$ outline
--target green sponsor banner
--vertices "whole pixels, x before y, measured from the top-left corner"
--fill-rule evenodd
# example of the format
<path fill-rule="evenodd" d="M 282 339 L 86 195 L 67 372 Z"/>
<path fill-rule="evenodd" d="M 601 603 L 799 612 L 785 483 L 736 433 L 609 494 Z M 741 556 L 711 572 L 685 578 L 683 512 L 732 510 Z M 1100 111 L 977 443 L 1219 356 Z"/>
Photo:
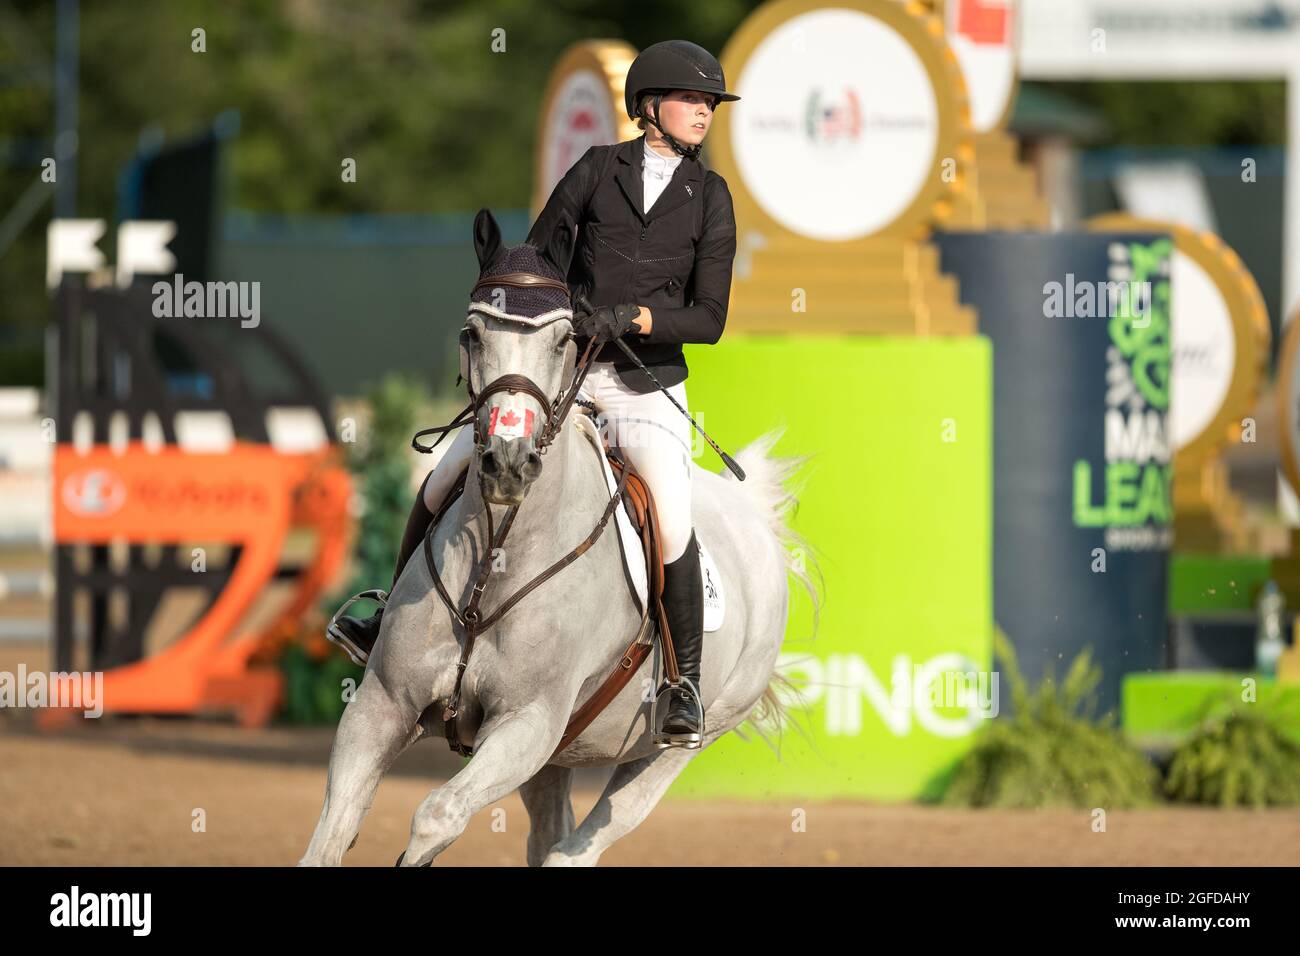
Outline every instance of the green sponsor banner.
<path fill-rule="evenodd" d="M 983 337 L 922 339 L 863 336 L 728 336 L 717 347 L 687 347 L 689 408 L 720 445 L 732 453 L 774 426 L 787 429 L 774 454 L 814 456 L 800 474 L 806 482 L 792 526 L 818 551 L 826 589 L 819 632 L 811 641 L 812 609 L 807 595 L 793 578 L 790 618 L 779 668 L 801 687 L 809 708 L 790 710 L 810 739 L 790 728 L 780 741 L 781 756 L 755 735 L 748 742 L 731 733 L 699 756 L 673 786 L 670 796 L 759 798 L 807 796 L 909 800 L 937 795 L 1003 691 L 991 678 L 992 606 L 991 345 Z M 700 439 L 696 461 L 716 471 L 721 463 Z"/>
<path fill-rule="evenodd" d="M 1232 701 L 1244 701 L 1248 684 L 1257 702 L 1264 703 L 1284 694 L 1288 687 L 1271 678 L 1249 673 L 1225 671 L 1186 671 L 1125 675 L 1122 687 L 1122 726 L 1125 733 L 1135 745 L 1159 751 L 1174 748 L 1200 726 L 1208 708 Z M 1286 733 L 1300 744 L 1300 723 L 1293 721 L 1284 724 Z"/>
<path fill-rule="evenodd" d="M 1272 569 L 1270 557 L 1260 556 L 1173 554 L 1170 561 L 1168 610 L 1172 614 L 1212 613 L 1219 611 L 1254 611 L 1261 590 L 1270 577 Z"/>

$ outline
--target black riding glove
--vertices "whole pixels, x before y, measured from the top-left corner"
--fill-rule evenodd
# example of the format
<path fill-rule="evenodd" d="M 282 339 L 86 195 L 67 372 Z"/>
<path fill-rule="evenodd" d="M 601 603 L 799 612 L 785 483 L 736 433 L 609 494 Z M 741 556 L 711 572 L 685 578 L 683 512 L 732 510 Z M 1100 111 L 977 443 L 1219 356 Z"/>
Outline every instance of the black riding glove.
<path fill-rule="evenodd" d="M 620 338 L 637 327 L 634 320 L 640 313 L 639 306 L 627 304 L 612 306 L 602 306 L 589 313 L 580 311 L 575 314 L 573 321 L 575 335 L 584 338 L 595 338 L 605 342 Z"/>

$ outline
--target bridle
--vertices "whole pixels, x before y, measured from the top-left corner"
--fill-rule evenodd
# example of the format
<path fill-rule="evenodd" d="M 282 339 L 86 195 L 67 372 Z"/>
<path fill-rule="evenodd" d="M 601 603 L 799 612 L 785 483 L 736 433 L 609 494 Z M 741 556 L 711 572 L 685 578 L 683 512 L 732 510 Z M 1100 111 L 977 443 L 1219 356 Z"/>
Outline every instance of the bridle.
<path fill-rule="evenodd" d="M 563 420 L 577 397 L 588 370 L 596 342 L 594 338 L 589 341 L 581 357 L 577 359 L 572 379 L 562 385 L 555 399 L 549 398 L 532 379 L 520 373 L 508 373 L 498 377 L 476 394 L 470 373 L 464 372 L 470 403 L 448 424 L 420 430 L 413 438 L 412 447 L 419 453 L 430 453 L 452 431 L 472 422 L 476 454 L 481 454 L 487 445 L 481 429 L 479 412 L 488 399 L 497 392 L 524 393 L 535 399 L 543 409 L 547 420 L 542 431 L 534 441 L 538 452 L 542 455 L 554 439 Z M 474 293 L 485 287 L 509 286 L 519 288 L 550 288 L 569 294 L 569 287 L 562 281 L 526 272 L 515 272 L 480 279 L 473 289 Z M 557 309 L 551 321 L 572 318 L 572 309 Z M 443 433 L 432 445 L 424 445 L 418 440 L 425 435 Z M 477 303 L 471 302 L 470 310 L 502 315 L 490 309 L 476 309 Z"/>
<path fill-rule="evenodd" d="M 625 467 L 597 525 L 576 547 L 484 616 L 479 607 L 495 563 L 494 558 L 501 548 L 520 506 L 510 505 L 497 535 L 491 507 L 486 505 L 489 544 L 473 576 L 475 582 L 465 607 L 459 610 L 441 580 L 433 555 L 432 538 L 440 520 L 463 484 L 463 475 L 427 528 L 423 544 L 425 560 L 439 596 L 467 635 L 457 670 L 454 690 L 443 712 L 446 738 L 452 750 L 468 758 L 474 751 L 461 743 L 457 729 L 462 681 L 477 635 L 495 624 L 524 597 L 587 551 L 599 538 L 623 496 L 630 468 Z M 486 446 L 478 414 L 489 397 L 498 392 L 522 392 L 538 400 L 548 420 L 534 443 L 541 456 L 554 440 L 586 377 L 594 352 L 603 341 L 594 336 L 575 364 L 572 380 L 562 384 L 554 399 L 550 399 L 530 377 L 516 373 L 503 374 L 476 393 L 472 381 L 472 368 L 465 376 L 470 402 L 449 424 L 421 430 L 413 437 L 412 447 L 420 453 L 429 453 L 452 431 L 473 420 L 476 455 L 481 455 Z M 549 288 L 569 293 L 568 286 L 562 281 L 530 273 L 518 272 L 480 278 L 473 291 L 486 287 Z M 543 314 L 540 318 L 554 321 L 572 316 L 571 308 Z M 577 725 L 572 722 L 558 751 L 576 736 Z M 435 443 L 425 446 L 419 440 L 422 436 L 443 433 Z M 489 314 L 509 318 L 496 310 L 484 308 Z M 483 476 L 480 468 L 480 490 L 483 494 Z M 471 312 L 479 304 L 471 302 Z"/>

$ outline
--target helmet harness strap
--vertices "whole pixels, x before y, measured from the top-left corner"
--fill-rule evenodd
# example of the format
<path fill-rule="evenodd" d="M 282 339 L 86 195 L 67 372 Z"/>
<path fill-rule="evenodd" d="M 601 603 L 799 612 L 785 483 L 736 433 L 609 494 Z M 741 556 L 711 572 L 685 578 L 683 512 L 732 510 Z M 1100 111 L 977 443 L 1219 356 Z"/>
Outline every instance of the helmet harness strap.
<path fill-rule="evenodd" d="M 653 116 L 649 115 L 651 111 L 643 113 L 644 118 L 654 126 L 668 142 L 672 149 L 681 156 L 692 159 L 697 159 L 703 144 L 695 144 L 691 146 L 685 146 L 665 130 L 659 121 L 661 104 L 663 95 L 662 90 L 654 93 L 653 104 Z"/>

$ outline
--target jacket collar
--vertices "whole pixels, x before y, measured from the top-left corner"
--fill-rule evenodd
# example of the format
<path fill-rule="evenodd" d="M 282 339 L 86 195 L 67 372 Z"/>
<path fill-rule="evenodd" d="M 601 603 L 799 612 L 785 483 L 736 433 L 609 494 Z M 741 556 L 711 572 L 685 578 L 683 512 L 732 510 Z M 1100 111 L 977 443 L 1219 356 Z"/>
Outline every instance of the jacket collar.
<path fill-rule="evenodd" d="M 643 156 L 646 133 L 639 137 L 619 144 L 616 154 L 617 166 L 615 177 L 632 208 L 643 224 L 647 224 L 690 200 L 702 190 L 703 168 L 698 159 L 685 158 L 679 163 L 666 187 L 647 213 L 643 212 L 644 191 L 643 184 Z"/>

